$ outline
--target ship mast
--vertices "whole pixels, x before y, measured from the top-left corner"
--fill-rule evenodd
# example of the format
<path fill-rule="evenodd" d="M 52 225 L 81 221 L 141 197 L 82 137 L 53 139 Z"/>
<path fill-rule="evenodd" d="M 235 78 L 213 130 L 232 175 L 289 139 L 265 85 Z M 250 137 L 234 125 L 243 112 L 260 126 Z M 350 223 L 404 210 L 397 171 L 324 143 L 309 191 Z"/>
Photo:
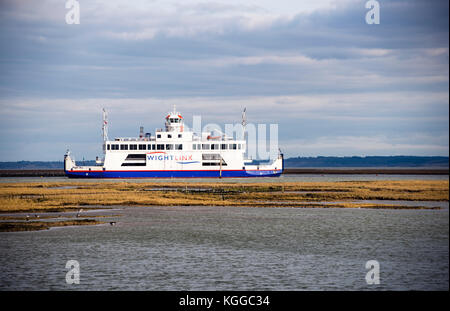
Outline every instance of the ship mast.
<path fill-rule="evenodd" d="M 243 136 L 244 140 L 246 143 L 246 148 L 248 148 L 247 144 L 246 133 L 247 118 L 246 117 L 246 107 L 244 107 L 244 109 L 242 113 L 242 122 L 241 122 L 243 129 Z M 244 155 L 245 156 L 247 156 L 247 150 L 245 150 Z"/>
<path fill-rule="evenodd" d="M 245 137 L 245 128 L 247 123 L 246 114 L 246 107 L 245 107 L 242 113 L 242 121 L 241 123 L 243 127 L 244 135 Z"/>
<path fill-rule="evenodd" d="M 103 121 L 102 128 L 103 140 L 105 143 L 108 139 L 108 126 L 107 128 L 108 123 L 107 118 L 107 114 L 105 108 L 103 108 Z"/>

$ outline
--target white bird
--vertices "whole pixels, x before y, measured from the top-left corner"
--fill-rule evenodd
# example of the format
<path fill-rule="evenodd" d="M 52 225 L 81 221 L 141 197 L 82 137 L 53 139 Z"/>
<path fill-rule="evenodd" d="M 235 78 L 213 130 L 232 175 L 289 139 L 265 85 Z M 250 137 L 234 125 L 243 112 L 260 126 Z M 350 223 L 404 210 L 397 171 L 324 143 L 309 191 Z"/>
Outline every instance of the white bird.
<path fill-rule="evenodd" d="M 80 217 L 80 215 L 83 210 L 84 209 L 80 209 L 78 212 L 76 217 Z"/>

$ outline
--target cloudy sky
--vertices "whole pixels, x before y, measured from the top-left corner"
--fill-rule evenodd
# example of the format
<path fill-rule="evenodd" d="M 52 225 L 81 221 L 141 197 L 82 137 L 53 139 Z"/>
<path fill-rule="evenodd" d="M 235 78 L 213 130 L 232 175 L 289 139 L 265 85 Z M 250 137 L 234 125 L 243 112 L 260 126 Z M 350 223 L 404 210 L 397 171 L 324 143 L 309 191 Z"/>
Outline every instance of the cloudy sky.
<path fill-rule="evenodd" d="M 287 156 L 418 155 L 449 155 L 449 43 L 448 0 L 380 0 L 380 24 L 366 24 L 366 0 L 213 0 L 146 0 L 80 0 L 80 25 L 66 24 L 66 0 L 0 0 L 0 161 L 35 160 L 61 160 L 66 149 L 70 148 L 77 159 L 92 159 L 101 153 L 101 107 L 109 111 L 110 137 L 137 136 L 141 124 L 149 133 L 162 126 L 165 114 L 175 103 L 189 124 L 194 115 L 201 115 L 203 123 L 238 123 L 245 106 L 249 123 L 279 124 L 279 146 Z"/>

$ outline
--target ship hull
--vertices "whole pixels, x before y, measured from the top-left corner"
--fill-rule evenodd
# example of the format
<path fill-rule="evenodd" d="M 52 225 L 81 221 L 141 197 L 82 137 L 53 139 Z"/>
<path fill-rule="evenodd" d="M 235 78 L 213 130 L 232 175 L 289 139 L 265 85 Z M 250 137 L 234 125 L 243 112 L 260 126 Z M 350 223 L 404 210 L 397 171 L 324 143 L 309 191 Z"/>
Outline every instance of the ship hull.
<path fill-rule="evenodd" d="M 219 177 L 228 178 L 257 177 L 276 177 L 282 175 L 282 170 L 203 170 L 164 171 L 150 171 L 146 170 L 138 171 L 84 171 L 76 170 L 78 171 L 66 170 L 65 173 L 70 178 L 221 178 Z"/>

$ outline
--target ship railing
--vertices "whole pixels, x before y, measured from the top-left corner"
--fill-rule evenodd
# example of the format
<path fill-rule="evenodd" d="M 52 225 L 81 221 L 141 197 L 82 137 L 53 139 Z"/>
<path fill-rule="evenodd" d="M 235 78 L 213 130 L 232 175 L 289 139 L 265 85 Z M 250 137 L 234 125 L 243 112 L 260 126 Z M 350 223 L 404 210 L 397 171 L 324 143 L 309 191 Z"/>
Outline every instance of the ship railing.
<path fill-rule="evenodd" d="M 141 137 L 143 138 L 135 137 L 119 137 L 114 139 L 116 140 L 114 141 L 155 141 L 155 138 Z"/>
<path fill-rule="evenodd" d="M 103 169 L 103 167 L 99 166 L 75 166 L 71 168 L 71 171 L 83 170 L 84 171 L 102 171 Z"/>

